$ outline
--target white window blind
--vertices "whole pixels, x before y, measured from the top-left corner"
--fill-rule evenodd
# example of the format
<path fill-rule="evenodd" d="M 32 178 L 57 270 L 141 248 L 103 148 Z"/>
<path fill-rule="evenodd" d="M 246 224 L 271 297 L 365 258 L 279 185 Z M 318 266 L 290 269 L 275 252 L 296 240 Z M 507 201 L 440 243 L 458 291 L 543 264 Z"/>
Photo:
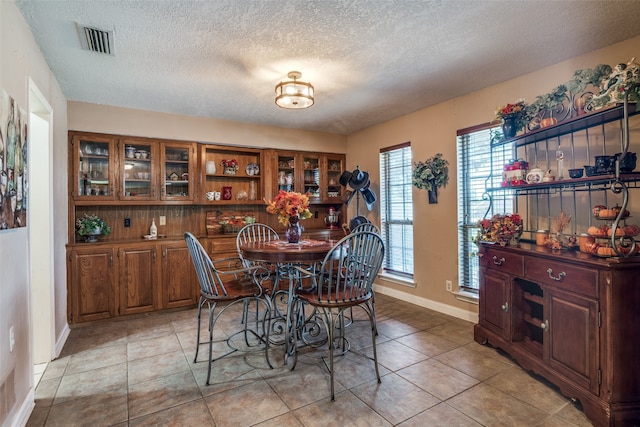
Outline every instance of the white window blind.
<path fill-rule="evenodd" d="M 412 164 L 410 143 L 403 144 L 381 150 L 380 155 L 381 197 L 381 234 L 385 244 L 385 257 L 382 269 L 388 273 L 412 277 L 414 272 L 413 245 L 413 217 L 412 194 Z"/>
<path fill-rule="evenodd" d="M 494 212 L 505 213 L 511 213 L 513 209 L 513 200 L 511 195 L 504 192 L 487 194 L 486 188 L 499 188 L 501 184 L 503 166 L 513 158 L 514 149 L 512 143 L 491 146 L 492 131 L 498 128 L 486 126 L 467 131 L 459 131 L 457 140 L 458 212 L 458 245 L 459 267 L 459 284 L 462 289 L 470 291 L 477 291 L 479 284 L 479 268 L 477 254 L 477 247 L 473 240 L 478 233 L 477 222 L 486 216 L 491 217 Z M 492 175 L 492 170 L 501 172 Z M 493 200 L 490 204 L 489 195 Z"/>

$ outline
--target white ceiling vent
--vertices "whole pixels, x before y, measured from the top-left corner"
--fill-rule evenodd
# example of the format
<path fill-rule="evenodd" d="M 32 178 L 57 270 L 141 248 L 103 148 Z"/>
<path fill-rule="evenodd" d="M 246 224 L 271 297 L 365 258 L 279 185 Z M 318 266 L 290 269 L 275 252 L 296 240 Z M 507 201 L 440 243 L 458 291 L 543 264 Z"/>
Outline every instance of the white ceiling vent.
<path fill-rule="evenodd" d="M 77 28 L 81 44 L 83 49 L 95 52 L 109 55 L 113 55 L 114 41 L 114 31 L 103 30 L 86 26 L 76 23 Z"/>

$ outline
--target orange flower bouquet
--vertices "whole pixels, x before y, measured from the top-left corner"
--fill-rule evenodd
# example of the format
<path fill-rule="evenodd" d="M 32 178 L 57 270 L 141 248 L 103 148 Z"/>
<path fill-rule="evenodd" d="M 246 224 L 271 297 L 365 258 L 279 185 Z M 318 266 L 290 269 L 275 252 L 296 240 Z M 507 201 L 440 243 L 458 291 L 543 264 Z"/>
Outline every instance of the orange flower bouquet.
<path fill-rule="evenodd" d="M 285 226 L 289 226 L 290 218 L 306 219 L 309 218 L 313 215 L 309 209 L 309 200 L 308 196 L 297 192 L 288 192 L 281 189 L 273 201 L 264 200 L 267 204 L 266 211 L 271 214 L 276 214 L 280 223 Z"/>

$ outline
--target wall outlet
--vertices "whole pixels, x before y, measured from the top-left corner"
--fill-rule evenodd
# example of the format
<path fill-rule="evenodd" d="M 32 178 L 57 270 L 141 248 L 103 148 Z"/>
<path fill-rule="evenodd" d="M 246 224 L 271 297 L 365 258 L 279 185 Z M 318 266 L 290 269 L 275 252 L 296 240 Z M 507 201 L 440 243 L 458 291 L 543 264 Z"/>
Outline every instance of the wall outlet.
<path fill-rule="evenodd" d="M 131 219 L 127 217 L 128 218 L 124 218 L 124 227 L 130 227 L 131 225 Z"/>
<path fill-rule="evenodd" d="M 446 280 L 446 289 L 447 291 L 452 292 L 452 281 L 450 280 Z"/>
<path fill-rule="evenodd" d="M 9 346 L 10 352 L 13 352 L 13 350 L 15 346 L 15 339 L 14 328 L 12 325 L 9 330 Z"/>
<path fill-rule="evenodd" d="M 166 216 L 159 216 L 159 225 L 166 225 Z"/>

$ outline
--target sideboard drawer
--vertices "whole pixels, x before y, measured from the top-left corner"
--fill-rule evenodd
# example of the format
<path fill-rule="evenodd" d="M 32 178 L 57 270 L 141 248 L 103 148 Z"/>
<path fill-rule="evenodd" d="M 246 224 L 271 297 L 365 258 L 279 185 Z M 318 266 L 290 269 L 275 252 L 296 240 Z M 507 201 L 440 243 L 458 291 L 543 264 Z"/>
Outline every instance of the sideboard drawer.
<path fill-rule="evenodd" d="M 597 284 L 598 272 L 594 269 L 580 267 L 560 262 L 547 260 L 540 258 L 528 258 L 525 262 L 525 277 L 533 281 L 545 283 L 554 286 L 591 297 L 597 297 Z"/>
<path fill-rule="evenodd" d="M 523 275 L 523 265 L 524 263 L 522 255 L 504 251 L 496 250 L 492 248 L 484 248 L 480 261 L 480 266 L 488 267 L 501 272 L 513 274 L 521 276 Z"/>

